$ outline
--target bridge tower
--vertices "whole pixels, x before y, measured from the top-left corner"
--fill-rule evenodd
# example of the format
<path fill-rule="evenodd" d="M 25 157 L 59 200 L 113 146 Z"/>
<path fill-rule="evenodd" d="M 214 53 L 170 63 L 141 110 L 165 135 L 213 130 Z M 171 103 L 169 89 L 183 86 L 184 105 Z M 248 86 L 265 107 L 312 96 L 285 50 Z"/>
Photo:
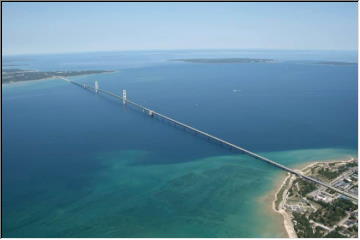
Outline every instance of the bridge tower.
<path fill-rule="evenodd" d="M 95 82 L 95 92 L 98 93 L 99 89 L 99 85 L 97 79 Z"/>
<path fill-rule="evenodd" d="M 126 90 L 122 90 L 122 94 L 123 104 L 126 104 L 127 97 Z"/>

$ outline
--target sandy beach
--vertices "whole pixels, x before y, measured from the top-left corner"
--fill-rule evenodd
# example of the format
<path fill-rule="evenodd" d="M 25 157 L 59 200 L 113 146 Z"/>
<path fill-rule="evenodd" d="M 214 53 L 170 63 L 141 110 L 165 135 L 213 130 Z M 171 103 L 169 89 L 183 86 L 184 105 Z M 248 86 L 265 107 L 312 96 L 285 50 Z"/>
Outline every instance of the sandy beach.
<path fill-rule="evenodd" d="M 261 214 L 266 214 L 266 219 L 271 219 L 272 224 L 268 227 L 273 229 L 265 229 L 266 232 L 276 232 L 277 236 L 283 238 L 287 238 L 288 234 L 283 224 L 283 218 L 278 212 L 274 211 L 272 204 L 268 204 L 273 202 L 274 200 L 274 196 L 277 192 L 278 190 L 279 189 L 274 187 L 271 191 L 257 199 L 257 200 L 259 204 L 260 208 L 259 210 L 263 213 Z M 282 173 L 278 175 L 274 181 L 275 182 L 274 186 L 280 186 L 287 175 L 287 173 L 283 172 Z"/>
<path fill-rule="evenodd" d="M 283 201 L 289 187 L 295 179 L 296 177 L 288 173 L 284 180 L 282 182 L 280 186 L 273 196 L 274 196 L 274 198 L 272 202 L 272 210 L 277 213 L 281 214 L 283 218 L 283 225 L 286 231 L 289 238 L 297 238 L 296 232 L 295 232 L 293 224 L 291 220 L 291 216 L 285 211 L 282 209 Z M 276 209 L 276 205 L 275 202 L 277 199 L 279 191 L 284 188 L 285 188 L 281 196 L 281 201 L 279 204 L 279 209 Z"/>

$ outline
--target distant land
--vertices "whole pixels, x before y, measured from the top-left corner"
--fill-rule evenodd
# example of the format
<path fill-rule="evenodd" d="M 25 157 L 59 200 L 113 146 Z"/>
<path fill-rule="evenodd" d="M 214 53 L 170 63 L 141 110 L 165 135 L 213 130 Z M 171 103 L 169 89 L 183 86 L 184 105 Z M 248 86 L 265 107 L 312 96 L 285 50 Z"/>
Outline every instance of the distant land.
<path fill-rule="evenodd" d="M 59 77 L 66 77 L 83 75 L 96 74 L 104 73 L 109 72 L 114 72 L 112 71 L 98 70 L 94 70 L 72 71 L 61 71 L 45 72 L 30 70 L 17 69 L 15 68 L 13 69 L 3 69 L 2 72 L 2 83 L 10 83 L 24 81 L 39 80 L 48 78 Z"/>
<path fill-rule="evenodd" d="M 194 63 L 211 63 L 215 64 L 220 63 L 267 63 L 275 61 L 272 59 L 268 59 L 248 58 L 193 58 L 191 59 L 173 59 L 169 61 L 173 61 L 189 62 Z"/>
<path fill-rule="evenodd" d="M 316 62 L 316 64 L 321 64 L 336 65 L 349 65 L 358 64 L 354 62 L 349 62 L 333 61 L 318 61 L 320 62 Z"/>
<path fill-rule="evenodd" d="M 3 64 L 3 67 L 11 67 L 20 66 L 22 65 L 14 64 Z"/>

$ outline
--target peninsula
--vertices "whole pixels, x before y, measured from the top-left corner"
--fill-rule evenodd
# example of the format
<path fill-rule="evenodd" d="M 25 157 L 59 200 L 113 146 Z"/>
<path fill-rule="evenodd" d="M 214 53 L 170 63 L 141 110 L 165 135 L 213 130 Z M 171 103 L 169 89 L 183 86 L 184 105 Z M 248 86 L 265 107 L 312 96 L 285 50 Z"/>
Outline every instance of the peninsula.
<path fill-rule="evenodd" d="M 322 186 L 306 181 L 296 176 L 288 174 L 275 196 L 273 203 L 273 209 L 284 217 L 284 224 L 289 237 L 311 238 L 318 237 L 325 237 L 332 238 L 336 237 L 345 238 L 357 238 L 358 234 L 358 211 L 357 202 Z M 347 161 L 317 162 L 306 167 L 301 171 L 304 175 L 319 179 L 329 184 L 346 192 L 356 195 L 358 194 L 358 160 L 353 158 Z"/>
<path fill-rule="evenodd" d="M 113 72 L 114 71 L 97 70 L 93 70 L 71 71 L 50 71 L 42 72 L 44 71 L 27 70 L 12 68 L 14 69 L 3 69 L 2 72 L 2 83 L 11 83 L 25 81 L 39 80 L 44 79 L 58 77 L 67 77 L 83 75 L 96 74 L 111 72 Z"/>

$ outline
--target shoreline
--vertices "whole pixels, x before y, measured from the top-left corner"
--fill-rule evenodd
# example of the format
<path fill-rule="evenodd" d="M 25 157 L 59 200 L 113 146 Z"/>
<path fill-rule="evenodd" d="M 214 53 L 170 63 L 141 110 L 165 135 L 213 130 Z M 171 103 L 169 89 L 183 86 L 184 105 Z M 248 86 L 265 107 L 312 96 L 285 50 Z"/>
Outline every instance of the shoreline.
<path fill-rule="evenodd" d="M 262 215 L 268 219 L 272 224 L 269 225 L 265 231 L 267 233 L 267 237 L 274 236 L 278 238 L 287 238 L 288 234 L 283 224 L 283 218 L 281 214 L 279 214 L 273 210 L 272 204 L 268 204 L 273 202 L 274 198 L 273 196 L 277 193 L 277 188 L 272 187 L 271 189 L 264 194 L 257 198 L 257 201 L 260 206 L 259 211 L 259 215 Z M 279 186 L 283 183 L 283 179 L 287 177 L 287 173 L 285 172 L 280 172 L 280 174 L 275 175 L 275 177 L 273 181 L 274 182 L 274 186 Z"/>
<path fill-rule="evenodd" d="M 16 81 L 4 82 L 2 81 L 1 85 L 7 85 L 12 86 L 16 84 L 31 83 L 35 82 L 36 81 L 45 81 L 58 79 L 58 76 L 52 76 L 50 77 L 42 78 L 38 79 L 26 80 Z M 90 75 L 105 74 L 117 72 L 118 71 L 105 71 L 107 72 L 97 73 L 92 73 L 76 75 L 72 76 L 68 76 L 68 77 L 72 77 L 83 76 Z"/>
<path fill-rule="evenodd" d="M 283 220 L 283 225 L 287 234 L 289 238 L 297 238 L 297 235 L 294 229 L 293 223 L 292 223 L 290 214 L 283 210 L 282 207 L 284 196 L 288 189 L 291 185 L 294 179 L 295 179 L 294 176 L 289 173 L 287 173 L 287 175 L 278 189 L 275 193 L 275 197 L 273 201 L 272 202 L 272 209 L 275 213 L 279 213 L 282 216 Z M 275 203 L 278 199 L 278 195 L 280 192 L 284 187 L 286 187 L 283 192 L 281 196 L 281 200 L 279 204 L 279 209 L 276 209 L 276 205 Z"/>
<path fill-rule="evenodd" d="M 291 219 L 292 215 L 283 210 L 281 206 L 284 202 L 284 194 L 288 192 L 287 191 L 291 185 L 292 183 L 296 178 L 297 177 L 289 173 L 287 173 L 285 178 L 284 179 L 283 177 L 281 182 L 275 184 L 275 191 L 271 191 L 276 193 L 273 195 L 272 208 L 273 212 L 281 215 L 283 219 L 283 226 L 285 229 L 289 238 L 297 238 L 297 235 L 294 229 L 293 223 L 292 223 Z M 349 159 L 337 159 L 325 161 L 319 161 L 304 163 L 297 165 L 298 166 L 293 168 L 297 169 L 301 169 L 300 171 L 303 173 L 307 171 L 309 169 L 318 164 L 331 163 L 335 162 L 340 163 L 344 163 L 353 161 L 355 159 L 352 155 Z M 278 201 L 278 195 L 282 193 L 280 192 L 283 191 L 281 196 L 281 200 L 278 205 L 280 209 L 276 209 L 276 201 Z"/>
<path fill-rule="evenodd" d="M 57 78 L 53 77 L 49 77 L 49 78 L 36 79 L 30 80 L 17 81 L 11 82 L 7 82 L 3 83 L 2 81 L 2 86 L 14 86 L 22 84 L 37 82 L 44 81 L 54 80 Z"/>

